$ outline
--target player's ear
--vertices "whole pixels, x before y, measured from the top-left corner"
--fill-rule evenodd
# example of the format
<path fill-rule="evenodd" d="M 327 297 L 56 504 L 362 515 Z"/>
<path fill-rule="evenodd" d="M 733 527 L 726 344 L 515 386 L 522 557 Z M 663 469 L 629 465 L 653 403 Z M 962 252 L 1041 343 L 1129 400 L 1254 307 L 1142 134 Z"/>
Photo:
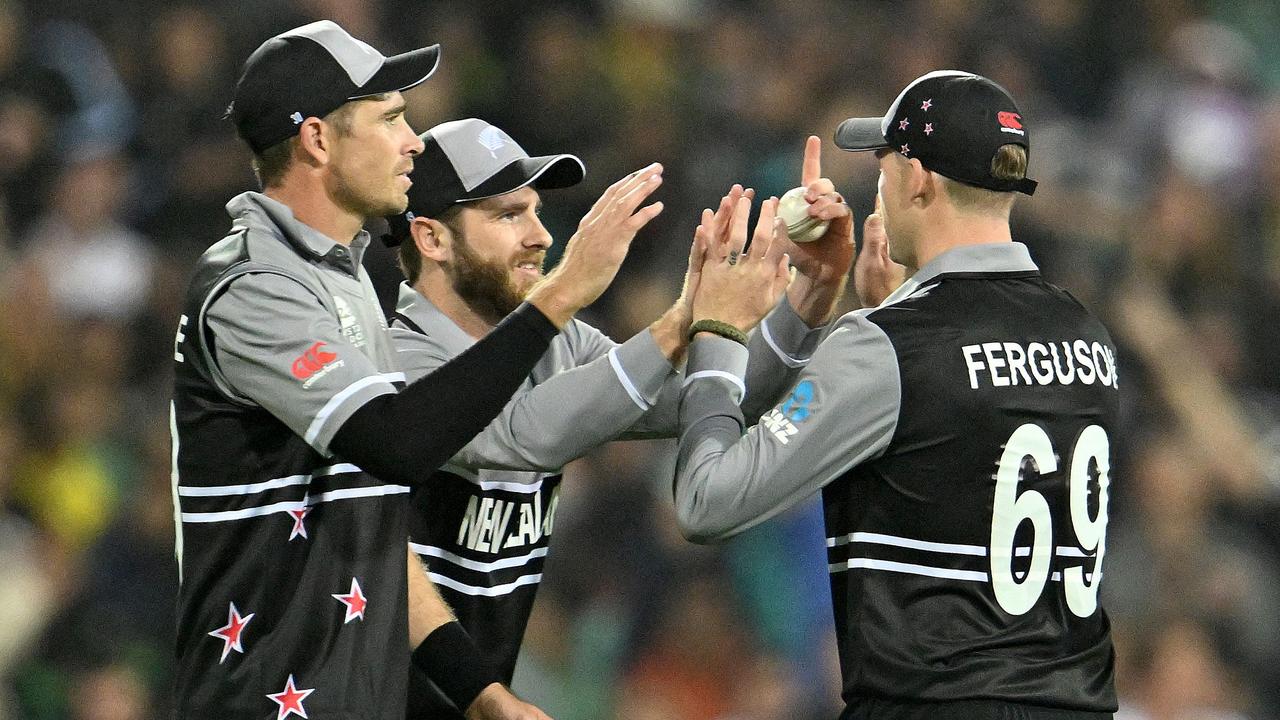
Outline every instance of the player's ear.
<path fill-rule="evenodd" d="M 909 169 L 906 175 L 906 180 L 908 192 L 908 198 L 913 202 L 919 202 L 924 205 L 930 204 L 939 189 L 937 176 L 925 168 L 918 159 L 910 158 L 908 162 Z"/>
<path fill-rule="evenodd" d="M 447 261 L 451 245 L 452 235 L 447 226 L 431 218 L 415 217 L 410 224 L 410 231 L 420 253 L 425 258 L 440 262 Z"/>
<path fill-rule="evenodd" d="M 305 162 L 312 165 L 321 165 L 329 161 L 330 157 L 331 133 L 320 118 L 308 117 L 299 127 L 298 137 L 299 141 L 298 148 Z"/>

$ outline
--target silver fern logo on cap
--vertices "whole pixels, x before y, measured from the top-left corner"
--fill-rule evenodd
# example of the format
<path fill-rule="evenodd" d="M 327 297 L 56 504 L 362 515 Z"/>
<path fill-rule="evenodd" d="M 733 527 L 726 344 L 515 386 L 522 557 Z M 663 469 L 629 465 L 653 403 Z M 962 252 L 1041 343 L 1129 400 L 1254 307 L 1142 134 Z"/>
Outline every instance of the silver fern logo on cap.
<path fill-rule="evenodd" d="M 489 151 L 492 158 L 497 159 L 496 151 L 506 146 L 510 141 L 506 134 L 496 127 L 490 126 L 481 131 L 478 137 L 478 142 Z"/>

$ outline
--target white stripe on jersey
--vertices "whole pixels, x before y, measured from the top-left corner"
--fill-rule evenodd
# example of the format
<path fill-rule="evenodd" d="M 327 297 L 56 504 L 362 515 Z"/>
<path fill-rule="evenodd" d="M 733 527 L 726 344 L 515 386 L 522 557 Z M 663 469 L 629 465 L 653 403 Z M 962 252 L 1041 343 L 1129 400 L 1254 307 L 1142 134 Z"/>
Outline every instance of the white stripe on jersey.
<path fill-rule="evenodd" d="M 986 556 L 986 548 L 981 546 L 932 542 L 876 533 L 856 532 L 843 536 L 827 538 L 827 547 L 834 547 L 852 542 L 863 543 L 880 544 L 934 552 L 954 554 L 982 556 Z"/>
<path fill-rule="evenodd" d="M 939 578 L 983 582 L 987 582 L 989 577 L 987 572 L 925 566 L 915 564 L 867 558 L 852 558 L 845 561 L 829 564 L 828 569 L 831 574 L 857 568 L 866 569 L 881 570 Z M 1057 582 L 1061 581 L 1061 573 L 1056 571 L 1050 576 L 1050 580 Z M 1085 580 L 1092 583 L 1094 573 L 1085 573 Z"/>
<path fill-rule="evenodd" d="M 474 596 L 494 597 L 509 594 L 522 586 L 541 583 L 542 573 L 526 575 L 519 577 L 514 581 L 500 585 L 489 587 L 479 587 L 461 583 L 438 573 L 428 572 L 429 578 L 438 585 L 447 587 L 461 593 Z"/>
<path fill-rule="evenodd" d="M 380 375 L 370 375 L 355 381 L 332 397 L 317 414 L 308 428 L 304 436 L 304 441 L 311 445 L 318 436 L 331 414 L 344 402 L 350 397 L 361 390 L 372 385 L 383 383 L 387 385 L 390 392 L 396 392 L 395 387 L 384 377 Z"/>
<path fill-rule="evenodd" d="M 632 402 L 642 410 L 648 411 L 652 406 L 641 394 L 632 381 L 626 373 L 617 357 L 619 348 L 615 347 L 608 352 L 608 359 L 612 368 L 627 394 L 631 398 Z"/>
<path fill-rule="evenodd" d="M 728 380 L 736 386 L 739 391 L 738 401 L 745 397 L 746 393 L 745 385 L 742 379 L 732 373 L 718 370 L 701 370 L 693 373 L 687 376 L 681 386 L 686 387 L 695 380 L 703 378 L 719 378 Z"/>
<path fill-rule="evenodd" d="M 439 558 L 464 568 L 482 572 L 486 572 L 528 564 L 532 560 L 547 555 L 547 547 L 537 548 L 526 554 L 518 557 L 502 558 L 488 562 L 477 561 L 462 557 L 438 547 L 410 542 L 409 547 L 419 555 Z"/>
<path fill-rule="evenodd" d="M 529 494 L 537 493 L 541 488 L 543 483 L 542 479 L 529 483 L 481 480 L 478 473 L 474 470 L 450 463 L 446 463 L 439 470 L 450 473 L 462 478 L 478 486 L 484 491 L 498 490 L 516 493 Z"/>
<path fill-rule="evenodd" d="M 209 512 L 183 512 L 181 516 L 182 522 L 195 523 L 211 523 L 250 518 L 293 510 L 300 510 L 306 507 L 328 501 L 400 494 L 409 492 L 409 486 L 393 485 L 381 485 L 383 486 L 351 488 L 331 491 L 297 501 L 287 501 L 229 511 Z"/>
<path fill-rule="evenodd" d="M 809 363 L 809 359 L 801 359 L 792 357 L 783 351 L 773 338 L 768 328 L 767 322 L 762 322 L 759 326 L 761 334 L 766 343 L 774 352 L 783 363 L 785 365 L 791 368 L 800 368 L 804 367 Z"/>
<path fill-rule="evenodd" d="M 932 542 L 878 533 L 856 532 L 850 534 L 826 538 L 826 546 L 831 548 L 851 543 L 879 544 L 932 552 L 983 557 L 987 555 L 987 548 L 983 546 Z M 1093 556 L 1078 548 L 1063 546 L 1055 548 L 1055 553 L 1061 557 L 1087 558 Z M 1014 548 L 1014 557 L 1025 557 L 1031 554 L 1032 548 L 1023 546 Z"/>
<path fill-rule="evenodd" d="M 357 473 L 362 471 L 356 466 L 347 462 L 318 469 L 310 474 L 296 475 L 248 484 L 213 486 L 183 486 L 178 488 L 179 495 L 186 497 L 210 497 L 254 494 L 268 490 L 304 484 L 308 483 L 314 478 L 346 473 Z"/>
<path fill-rule="evenodd" d="M 984 572 L 933 567 L 907 563 L 865 558 L 852 558 L 847 561 L 829 564 L 829 572 L 834 573 L 857 568 L 881 570 L 939 578 L 983 582 L 988 581 L 988 574 Z"/>
<path fill-rule="evenodd" d="M 172 400 L 170 406 L 170 426 L 172 460 L 171 479 L 172 499 L 174 511 L 175 531 L 175 554 L 177 562 L 179 577 L 179 585 L 181 586 L 183 578 L 183 562 L 184 542 L 182 525 L 180 520 L 181 516 L 178 463 L 179 447 L 179 437 L 176 424 L 176 407 Z"/>

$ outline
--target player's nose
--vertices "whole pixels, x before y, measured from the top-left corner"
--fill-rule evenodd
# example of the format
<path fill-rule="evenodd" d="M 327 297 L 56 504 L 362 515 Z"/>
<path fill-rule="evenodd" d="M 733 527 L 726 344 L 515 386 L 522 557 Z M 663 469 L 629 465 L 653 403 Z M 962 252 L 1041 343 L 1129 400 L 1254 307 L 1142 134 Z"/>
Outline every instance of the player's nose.
<path fill-rule="evenodd" d="M 524 243 L 526 247 L 545 249 L 550 247 L 555 241 L 543 224 L 540 219 L 535 218 L 531 228 L 525 239 Z"/>

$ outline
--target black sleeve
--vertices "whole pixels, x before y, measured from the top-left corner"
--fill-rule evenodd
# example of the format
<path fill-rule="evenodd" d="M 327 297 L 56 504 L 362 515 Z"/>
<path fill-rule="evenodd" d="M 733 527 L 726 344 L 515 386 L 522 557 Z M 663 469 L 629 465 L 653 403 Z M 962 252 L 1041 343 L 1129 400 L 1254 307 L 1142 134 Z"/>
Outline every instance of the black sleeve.
<path fill-rule="evenodd" d="M 546 351 L 559 330 L 535 307 L 526 303 L 515 310 L 480 342 L 398 393 L 375 397 L 360 408 L 338 429 L 329 447 L 339 456 L 385 481 L 409 484 L 421 482 L 469 442 L 498 415 Z"/>

